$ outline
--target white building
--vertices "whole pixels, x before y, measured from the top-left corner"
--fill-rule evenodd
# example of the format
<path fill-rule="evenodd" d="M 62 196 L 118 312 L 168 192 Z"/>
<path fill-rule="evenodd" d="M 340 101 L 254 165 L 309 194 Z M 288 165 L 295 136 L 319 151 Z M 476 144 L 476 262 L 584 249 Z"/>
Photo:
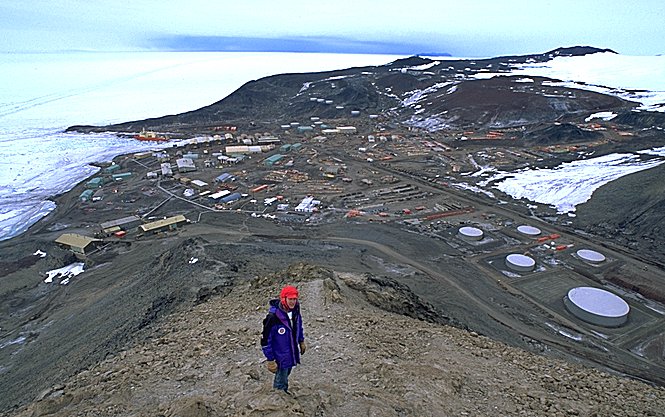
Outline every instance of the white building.
<path fill-rule="evenodd" d="M 196 171 L 196 168 L 194 162 L 191 158 L 183 158 L 185 157 L 178 159 L 177 158 L 176 162 L 178 170 L 181 173 L 187 172 Z"/>
<path fill-rule="evenodd" d="M 356 133 L 357 131 L 356 127 L 352 126 L 341 126 L 336 129 L 341 133 L 349 134 Z"/>
<path fill-rule="evenodd" d="M 225 152 L 227 155 L 232 154 L 245 154 L 249 153 L 249 147 L 245 145 L 237 145 L 233 146 L 226 146 L 225 148 Z"/>
<path fill-rule="evenodd" d="M 224 164 L 234 164 L 239 162 L 239 158 L 233 157 L 229 157 L 225 155 L 221 155 L 217 157 L 220 162 Z"/>
<path fill-rule="evenodd" d="M 307 196 L 296 206 L 295 211 L 300 212 L 313 212 L 320 203 L 320 201 L 319 200 L 315 200 L 312 196 Z"/>
<path fill-rule="evenodd" d="M 165 177 L 169 177 L 173 175 L 172 169 L 170 163 L 162 163 L 160 166 L 162 175 Z"/>
<path fill-rule="evenodd" d="M 191 181 L 191 184 L 198 188 L 203 188 L 207 186 L 209 184 L 201 180 L 196 179 Z"/>
<path fill-rule="evenodd" d="M 213 200 L 218 200 L 226 196 L 231 194 L 232 193 L 228 190 L 223 190 L 209 195 L 208 198 L 209 198 Z"/>

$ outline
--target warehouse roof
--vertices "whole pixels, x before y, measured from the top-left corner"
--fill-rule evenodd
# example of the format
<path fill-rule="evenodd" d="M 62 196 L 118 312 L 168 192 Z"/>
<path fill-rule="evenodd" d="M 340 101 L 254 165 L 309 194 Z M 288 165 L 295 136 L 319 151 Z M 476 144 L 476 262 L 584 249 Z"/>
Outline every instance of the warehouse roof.
<path fill-rule="evenodd" d="M 84 248 L 88 245 L 93 242 L 102 241 L 99 239 L 97 239 L 86 236 L 73 233 L 66 233 L 59 236 L 55 241 L 57 243 L 79 248 Z"/>
<path fill-rule="evenodd" d="M 140 229 L 145 232 L 156 230 L 165 227 L 175 224 L 187 221 L 183 214 L 171 217 L 142 225 L 141 224 Z"/>
<path fill-rule="evenodd" d="M 103 229 L 111 228 L 111 227 L 123 225 L 130 223 L 136 222 L 140 222 L 141 221 L 140 217 L 139 217 L 135 215 L 134 215 L 126 217 L 115 220 L 100 223 L 100 227 Z"/>

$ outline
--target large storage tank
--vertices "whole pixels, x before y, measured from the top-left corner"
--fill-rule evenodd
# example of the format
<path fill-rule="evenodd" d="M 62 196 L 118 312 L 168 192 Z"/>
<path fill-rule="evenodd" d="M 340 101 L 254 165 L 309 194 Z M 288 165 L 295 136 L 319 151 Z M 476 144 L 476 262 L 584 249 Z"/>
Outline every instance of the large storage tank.
<path fill-rule="evenodd" d="M 460 228 L 458 232 L 459 236 L 467 240 L 478 241 L 482 240 L 484 234 L 482 230 L 478 228 L 474 227 L 465 226 Z"/>
<path fill-rule="evenodd" d="M 529 272 L 535 270 L 535 260 L 528 256 L 520 254 L 509 254 L 505 259 L 506 266 L 515 271 L 520 272 Z"/>
<path fill-rule="evenodd" d="M 563 300 L 566 307 L 572 314 L 584 321 L 594 324 L 606 327 L 617 327 L 626 323 L 630 309 L 629 305 L 620 297 L 608 291 L 599 288 L 591 287 L 577 287 L 568 291 Z"/>
<path fill-rule="evenodd" d="M 522 225 L 517 227 L 517 229 L 519 233 L 530 236 L 536 236 L 538 235 L 542 232 L 539 228 L 527 225 Z"/>
<path fill-rule="evenodd" d="M 587 262 L 594 264 L 598 264 L 603 262 L 607 259 L 603 254 L 592 250 L 586 249 L 579 249 L 576 253 L 579 258 Z"/>

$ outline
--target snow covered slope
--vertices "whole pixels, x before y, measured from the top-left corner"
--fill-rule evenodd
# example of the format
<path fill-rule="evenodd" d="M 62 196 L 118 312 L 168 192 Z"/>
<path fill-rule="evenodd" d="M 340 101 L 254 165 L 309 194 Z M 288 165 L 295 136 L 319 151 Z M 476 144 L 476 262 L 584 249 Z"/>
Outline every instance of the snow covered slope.
<path fill-rule="evenodd" d="M 533 62 L 513 65 L 509 72 L 488 72 L 476 74 L 474 77 L 482 79 L 500 75 L 540 76 L 561 80 L 557 85 L 593 91 L 617 96 L 627 100 L 636 101 L 643 105 L 639 109 L 665 112 L 665 56 L 629 56 L 607 52 L 578 56 L 558 56 L 547 62 Z"/>

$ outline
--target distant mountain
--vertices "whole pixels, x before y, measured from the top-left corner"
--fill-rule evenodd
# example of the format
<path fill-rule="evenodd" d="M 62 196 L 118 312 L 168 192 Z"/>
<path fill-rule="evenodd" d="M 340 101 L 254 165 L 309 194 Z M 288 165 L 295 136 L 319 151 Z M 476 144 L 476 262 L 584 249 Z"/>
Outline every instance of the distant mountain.
<path fill-rule="evenodd" d="M 575 46 L 571 47 L 561 47 L 541 54 L 514 56 L 503 56 L 494 58 L 500 60 L 520 60 L 524 62 L 534 59 L 539 62 L 545 62 L 557 56 L 582 56 L 597 53 L 602 53 L 607 52 L 616 54 L 616 52 L 610 49 L 603 49 L 590 46 Z"/>
<path fill-rule="evenodd" d="M 590 91 L 576 90 L 551 85 L 552 80 L 544 78 L 498 77 L 483 79 L 482 75 L 490 72 L 508 75 L 514 65 L 537 62 L 545 62 L 559 56 L 583 55 L 613 51 L 589 47 L 558 48 L 542 54 L 479 59 L 437 60 L 416 56 L 397 60 L 382 66 L 354 68 L 326 72 L 276 75 L 249 82 L 225 98 L 206 107 L 180 114 L 101 127 L 73 126 L 70 130 L 88 131 L 99 130 L 139 131 L 143 128 L 184 133 L 207 132 L 210 127 L 222 123 L 230 123 L 249 128 L 253 121 L 280 123 L 312 116 L 327 118 L 349 117 L 351 110 L 358 110 L 365 114 L 386 114 L 396 123 L 430 130 L 449 129 L 486 129 L 527 126 L 558 121 L 574 121 L 599 109 L 623 113 L 629 111 L 635 104 L 615 97 Z"/>

